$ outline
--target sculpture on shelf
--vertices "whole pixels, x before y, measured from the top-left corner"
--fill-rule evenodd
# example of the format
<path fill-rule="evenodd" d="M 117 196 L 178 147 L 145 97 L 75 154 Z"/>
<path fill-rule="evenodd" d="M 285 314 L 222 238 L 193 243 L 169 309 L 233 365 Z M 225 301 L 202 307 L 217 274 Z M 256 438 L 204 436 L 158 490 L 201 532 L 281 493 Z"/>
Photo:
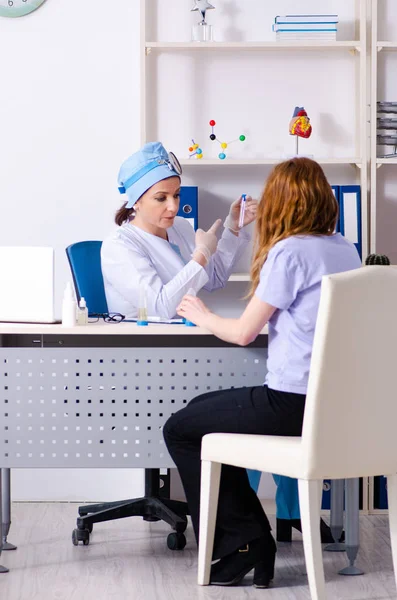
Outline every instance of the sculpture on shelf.
<path fill-rule="evenodd" d="M 209 137 L 210 137 L 211 141 L 218 141 L 222 149 L 222 151 L 218 154 L 219 159 L 224 160 L 226 157 L 226 153 L 224 152 L 230 144 L 237 141 L 241 141 L 241 142 L 245 141 L 246 137 L 246 136 L 242 134 L 236 139 L 229 142 L 221 142 L 216 136 L 214 132 L 214 127 L 216 123 L 213 119 L 208 122 L 212 129 L 212 131 Z"/>
<path fill-rule="evenodd" d="M 197 159 L 202 159 L 203 157 L 203 152 L 201 148 L 197 143 L 196 144 L 193 138 L 192 141 L 192 146 L 188 147 L 190 148 L 188 149 L 191 154 L 189 154 L 189 158 L 191 158 L 195 155 Z"/>
<path fill-rule="evenodd" d="M 190 10 L 192 11 L 191 12 L 199 11 L 200 12 L 202 17 L 202 21 L 200 21 L 204 24 L 205 23 L 206 11 L 210 9 L 214 9 L 215 7 L 206 0 L 194 0 L 195 4 L 194 8 Z"/>
<path fill-rule="evenodd" d="M 292 118 L 289 124 L 289 131 L 290 135 L 296 136 L 296 155 L 299 155 L 298 148 L 299 137 L 305 138 L 309 138 L 312 132 L 312 127 L 310 123 L 310 119 L 307 114 L 307 113 L 303 107 L 296 106 L 294 110 Z"/>
<path fill-rule="evenodd" d="M 196 11 L 200 12 L 202 19 L 197 25 L 193 26 L 192 31 L 192 41 L 199 42 L 203 42 L 212 41 L 213 37 L 212 29 L 212 25 L 208 25 L 205 19 L 207 10 L 216 8 L 206 0 L 194 0 L 195 4 L 194 8 L 191 9 L 192 12 Z"/>

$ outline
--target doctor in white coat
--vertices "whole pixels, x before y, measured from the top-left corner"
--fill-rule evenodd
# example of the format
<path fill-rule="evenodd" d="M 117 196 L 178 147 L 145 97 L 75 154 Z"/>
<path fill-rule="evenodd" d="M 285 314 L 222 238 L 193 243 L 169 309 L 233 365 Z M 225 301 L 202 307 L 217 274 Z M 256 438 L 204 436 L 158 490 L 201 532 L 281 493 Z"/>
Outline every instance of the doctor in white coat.
<path fill-rule="evenodd" d="M 236 262 L 246 248 L 250 237 L 239 225 L 241 197 L 232 204 L 219 242 L 216 234 L 221 225 L 221 219 L 217 220 L 207 232 L 200 229 L 195 232 L 189 222 L 182 217 L 178 217 L 181 167 L 173 154 L 167 152 L 160 142 L 147 143 L 137 152 L 123 162 L 118 177 L 119 191 L 127 196 L 126 201 L 116 214 L 115 222 L 120 226 L 102 244 L 101 261 L 105 290 L 109 312 L 121 313 L 128 318 L 137 318 L 141 290 L 145 289 L 148 315 L 169 319 L 176 317 L 176 309 L 190 288 L 197 292 L 203 288 L 209 291 L 224 287 Z M 257 202 L 247 196 L 243 227 L 255 220 Z"/>

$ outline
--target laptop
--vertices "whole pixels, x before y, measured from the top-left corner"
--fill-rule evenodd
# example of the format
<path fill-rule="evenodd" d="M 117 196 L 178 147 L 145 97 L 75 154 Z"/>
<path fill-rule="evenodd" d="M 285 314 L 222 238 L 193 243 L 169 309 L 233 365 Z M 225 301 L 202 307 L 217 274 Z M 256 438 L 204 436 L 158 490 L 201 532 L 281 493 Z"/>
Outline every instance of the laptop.
<path fill-rule="evenodd" d="M 5 322 L 50 323 L 56 323 L 54 307 L 54 249 L 50 247 L 36 247 L 0 246 L 0 321 Z"/>

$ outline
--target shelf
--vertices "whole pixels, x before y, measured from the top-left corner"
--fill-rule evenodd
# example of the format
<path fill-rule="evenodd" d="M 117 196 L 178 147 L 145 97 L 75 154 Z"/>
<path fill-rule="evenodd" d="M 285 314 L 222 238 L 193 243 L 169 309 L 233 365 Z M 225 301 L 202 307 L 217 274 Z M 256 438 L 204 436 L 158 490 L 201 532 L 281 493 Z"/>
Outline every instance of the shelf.
<path fill-rule="evenodd" d="M 377 45 L 377 47 L 378 51 L 382 49 L 397 50 L 397 42 L 385 41 L 378 41 L 376 45 Z"/>
<path fill-rule="evenodd" d="M 217 159 L 204 159 L 188 158 L 180 159 L 180 163 L 183 167 L 187 166 L 191 166 L 196 168 L 215 165 L 224 167 L 229 166 L 240 166 L 271 165 L 275 165 L 288 159 L 288 157 L 277 157 L 279 158 L 237 159 L 229 159 L 227 158 L 223 160 Z M 360 167 L 361 163 L 361 159 L 357 157 L 347 158 L 337 158 L 315 157 L 312 158 L 320 164 L 354 164 Z"/>
<path fill-rule="evenodd" d="M 228 280 L 230 282 L 249 282 L 250 280 L 250 274 L 248 273 L 235 273 L 231 274 Z"/>
<path fill-rule="evenodd" d="M 376 163 L 377 165 L 388 164 L 397 164 L 397 155 L 396 158 L 378 158 L 376 159 Z"/>
<path fill-rule="evenodd" d="M 145 42 L 146 49 L 191 50 L 224 49 L 255 50 L 262 50 L 266 49 L 270 50 L 294 48 L 307 49 L 317 49 L 321 48 L 338 49 L 346 48 L 360 50 L 360 41 L 322 41 L 314 40 L 302 41 L 298 41 L 278 42 L 274 41 L 252 42 L 157 42 Z"/>

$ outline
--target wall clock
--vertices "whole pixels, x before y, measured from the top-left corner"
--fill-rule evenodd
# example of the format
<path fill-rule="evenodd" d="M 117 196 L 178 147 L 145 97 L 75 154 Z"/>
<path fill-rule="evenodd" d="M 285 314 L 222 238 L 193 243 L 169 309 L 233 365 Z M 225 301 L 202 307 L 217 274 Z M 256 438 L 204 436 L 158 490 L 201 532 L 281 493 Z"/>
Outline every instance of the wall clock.
<path fill-rule="evenodd" d="M 0 0 L 0 17 L 20 17 L 28 14 L 40 7 L 43 4 L 45 0 Z"/>

